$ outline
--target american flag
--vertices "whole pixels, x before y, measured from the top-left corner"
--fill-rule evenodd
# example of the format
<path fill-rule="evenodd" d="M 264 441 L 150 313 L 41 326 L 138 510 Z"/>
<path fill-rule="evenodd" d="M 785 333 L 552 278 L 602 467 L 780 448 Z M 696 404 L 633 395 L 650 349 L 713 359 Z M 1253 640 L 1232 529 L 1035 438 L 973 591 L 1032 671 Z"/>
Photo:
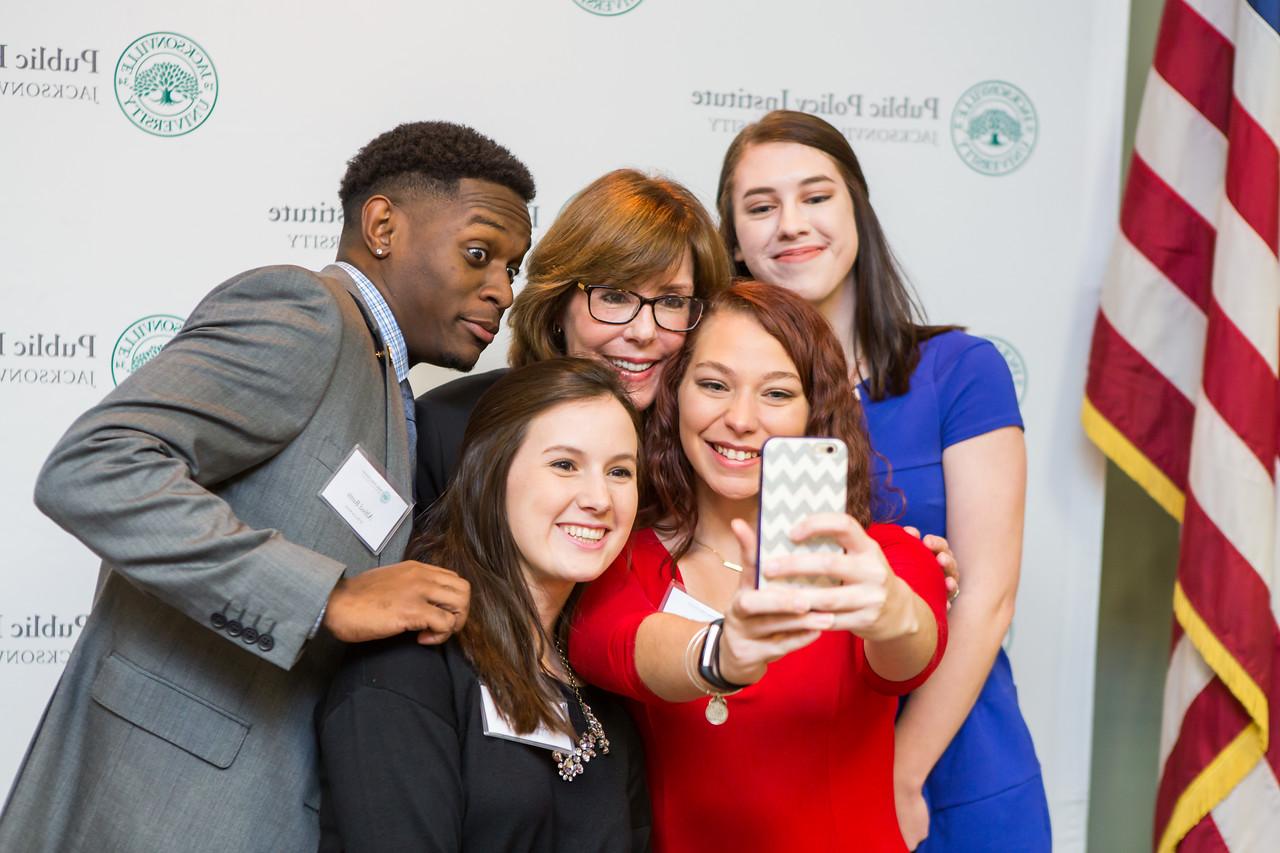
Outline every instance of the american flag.
<path fill-rule="evenodd" d="M 1167 0 L 1146 87 L 1121 211 L 1120 232 L 1108 269 L 1092 343 L 1083 420 L 1090 438 L 1183 525 L 1174 599 L 1174 636 L 1165 689 L 1154 841 L 1158 851 L 1280 851 L 1280 560 L 1277 555 L 1277 460 L 1280 418 L 1280 261 L 1280 0 Z"/>

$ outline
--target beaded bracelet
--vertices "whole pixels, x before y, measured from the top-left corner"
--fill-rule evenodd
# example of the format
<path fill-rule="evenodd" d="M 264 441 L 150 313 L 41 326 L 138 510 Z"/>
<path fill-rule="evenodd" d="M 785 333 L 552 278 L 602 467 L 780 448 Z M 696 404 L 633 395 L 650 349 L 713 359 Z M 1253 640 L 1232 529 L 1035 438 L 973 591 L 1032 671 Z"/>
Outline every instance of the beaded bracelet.
<path fill-rule="evenodd" d="M 703 674 L 703 665 L 694 662 L 706 653 L 708 645 L 707 639 L 713 629 L 719 634 L 723 620 L 718 620 L 703 627 L 692 636 L 685 652 L 684 661 L 686 674 L 696 688 L 710 697 L 705 712 L 706 718 L 711 725 L 721 725 L 728 719 L 728 707 L 725 698 L 743 688 L 732 686 L 722 690 L 717 684 L 705 678 Z M 721 684 L 728 684 L 722 677 L 718 677 Z"/>
<path fill-rule="evenodd" d="M 704 680 L 719 692 L 727 694 L 739 691 L 746 686 L 730 682 L 722 676 L 720 665 L 720 639 L 723 633 L 724 618 L 720 618 L 708 624 L 701 648 L 698 672 Z"/>

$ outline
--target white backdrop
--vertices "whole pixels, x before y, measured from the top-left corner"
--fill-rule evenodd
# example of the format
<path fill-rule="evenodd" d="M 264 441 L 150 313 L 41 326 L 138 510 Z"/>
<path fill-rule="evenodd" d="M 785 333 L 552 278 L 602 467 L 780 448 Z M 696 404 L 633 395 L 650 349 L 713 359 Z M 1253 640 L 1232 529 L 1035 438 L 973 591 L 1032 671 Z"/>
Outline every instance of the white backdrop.
<path fill-rule="evenodd" d="M 1024 576 L 1010 646 L 1023 704 L 1045 771 L 1058 850 L 1084 849 L 1102 498 L 1101 461 L 1085 444 L 1076 419 L 1096 290 L 1116 218 L 1128 4 L 1098 0 L 1064 5 L 1001 0 L 921 3 L 709 0 L 496 0 L 448 3 L 394 0 L 361 7 L 336 2 L 196 4 L 135 0 L 124 13 L 104 3 L 53 2 L 6 4 L 0 16 L 0 246 L 0 542 L 0 790 L 6 788 L 90 604 L 97 568 L 93 556 L 36 512 L 29 496 L 39 464 L 65 426 L 156 346 L 209 288 L 242 269 L 279 262 L 319 268 L 332 258 L 338 232 L 336 187 L 346 159 L 372 136 L 402 121 L 441 117 L 472 124 L 505 144 L 529 164 L 538 182 L 535 240 L 570 194 L 604 171 L 623 165 L 661 171 L 688 184 L 710 206 L 723 150 L 739 127 L 773 105 L 817 111 L 847 133 L 864 163 L 878 211 L 932 318 L 996 337 L 1019 380 L 1031 459 Z M 412 377 L 419 391 L 449 375 L 420 367 Z M 481 370 L 503 362 L 505 335 L 483 356 Z M 978 129 L 969 123 L 995 109 L 1004 120 Z"/>

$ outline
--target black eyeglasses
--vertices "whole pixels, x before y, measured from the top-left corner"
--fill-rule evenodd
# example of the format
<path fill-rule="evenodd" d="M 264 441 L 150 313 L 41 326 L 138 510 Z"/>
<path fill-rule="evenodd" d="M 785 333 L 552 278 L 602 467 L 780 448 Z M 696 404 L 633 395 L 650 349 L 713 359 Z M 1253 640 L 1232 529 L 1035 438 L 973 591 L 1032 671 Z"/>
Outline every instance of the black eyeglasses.
<path fill-rule="evenodd" d="M 705 302 L 700 298 L 673 294 L 650 297 L 644 297 L 630 291 L 605 285 L 588 285 L 578 281 L 576 286 L 587 294 L 589 313 L 593 319 L 606 324 L 623 325 L 631 322 L 646 305 L 651 306 L 655 324 L 666 330 L 676 332 L 687 332 L 696 327 L 703 313 Z"/>

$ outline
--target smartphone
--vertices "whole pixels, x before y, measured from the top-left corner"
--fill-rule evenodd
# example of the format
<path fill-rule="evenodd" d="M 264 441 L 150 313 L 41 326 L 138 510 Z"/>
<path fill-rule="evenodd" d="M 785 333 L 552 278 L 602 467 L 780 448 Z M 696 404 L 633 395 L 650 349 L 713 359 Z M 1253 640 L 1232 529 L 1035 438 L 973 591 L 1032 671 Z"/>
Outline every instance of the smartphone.
<path fill-rule="evenodd" d="M 816 537 L 797 544 L 790 539 L 789 531 L 802 519 L 814 513 L 829 512 L 845 513 L 847 509 L 848 448 L 841 439 L 820 437 L 772 437 L 762 447 L 761 483 L 759 495 L 758 538 L 758 567 L 770 558 L 794 553 L 841 552 L 841 547 L 830 537 Z M 757 589 L 771 584 L 836 585 L 839 580 L 820 577 L 783 581 L 767 581 L 757 569 Z"/>

